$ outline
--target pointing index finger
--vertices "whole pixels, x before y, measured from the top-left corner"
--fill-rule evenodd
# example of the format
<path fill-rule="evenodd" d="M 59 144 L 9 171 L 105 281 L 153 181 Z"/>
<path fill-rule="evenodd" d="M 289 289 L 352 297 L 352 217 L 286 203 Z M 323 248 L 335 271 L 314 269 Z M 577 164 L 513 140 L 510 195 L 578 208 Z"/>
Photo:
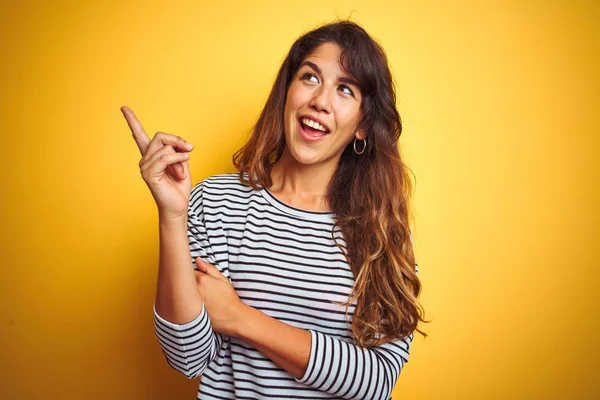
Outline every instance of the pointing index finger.
<path fill-rule="evenodd" d="M 131 109 L 126 106 L 122 106 L 121 110 L 124 116 L 133 135 L 133 137 L 143 157 L 146 152 L 150 142 L 150 139 L 143 129 L 141 124 Z"/>

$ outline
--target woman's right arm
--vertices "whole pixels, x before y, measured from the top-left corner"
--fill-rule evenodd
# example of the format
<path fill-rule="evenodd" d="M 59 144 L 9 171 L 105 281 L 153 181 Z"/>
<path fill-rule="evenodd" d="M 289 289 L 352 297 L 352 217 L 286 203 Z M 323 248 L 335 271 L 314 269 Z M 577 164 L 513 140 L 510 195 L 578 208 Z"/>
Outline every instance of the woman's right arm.
<path fill-rule="evenodd" d="M 191 379 L 202 375 L 210 362 L 215 358 L 223 340 L 222 335 L 213 331 L 209 317 L 201 300 L 198 308 L 194 307 L 199 303 L 188 305 L 185 297 L 180 295 L 177 285 L 178 280 L 171 280 L 175 275 L 167 272 L 172 264 L 167 261 L 177 258 L 178 262 L 191 264 L 194 257 L 200 257 L 206 260 L 215 261 L 205 228 L 203 218 L 202 202 L 203 184 L 199 183 L 194 189 L 191 196 L 186 225 L 183 229 L 178 225 L 168 223 L 160 226 L 161 248 L 159 274 L 159 281 L 155 306 L 155 333 L 169 364 L 176 370 Z M 162 311 L 158 311 L 160 301 L 172 307 L 175 314 L 171 318 L 165 317 Z M 180 246 L 185 247 L 184 258 L 179 260 L 180 251 L 171 252 Z M 192 271 L 193 289 L 199 294 L 196 282 L 196 276 Z M 161 278 L 161 270 L 166 274 Z M 184 270 L 194 271 L 191 267 Z M 184 302 L 177 306 L 178 301 Z M 189 282 L 186 275 L 185 282 Z"/>
<path fill-rule="evenodd" d="M 188 238 L 188 228 L 194 225 L 193 219 L 197 219 L 193 213 L 188 214 L 188 205 L 190 201 L 191 181 L 188 160 L 192 146 L 180 137 L 158 132 L 151 141 L 132 111 L 124 106 L 122 110 L 142 156 L 139 165 L 142 176 L 153 196 L 158 207 L 159 219 L 160 252 L 157 290 L 154 310 L 156 335 L 170 365 L 188 377 L 193 378 L 201 374 L 215 355 L 220 341 L 213 332 L 198 289 L 190 252 L 190 247 L 194 234 Z"/>
<path fill-rule="evenodd" d="M 174 218 L 167 218 L 159 217 L 159 232 L 160 248 L 158 278 L 155 305 L 155 310 L 162 318 L 176 324 L 185 324 L 195 319 L 201 312 L 203 305 L 198 289 L 190 255 L 187 230 L 187 216 Z"/>
<path fill-rule="evenodd" d="M 183 221 L 178 220 L 160 221 L 160 257 L 158 282 L 154 314 L 154 325 L 156 336 L 170 366 L 188 378 L 192 379 L 202 375 L 210 362 L 215 358 L 222 341 L 221 335 L 214 333 L 207 313 L 199 296 L 196 280 L 191 263 L 189 242 L 195 244 L 199 238 L 187 228 L 188 224 L 187 219 Z M 193 218 L 189 226 L 195 225 Z"/>

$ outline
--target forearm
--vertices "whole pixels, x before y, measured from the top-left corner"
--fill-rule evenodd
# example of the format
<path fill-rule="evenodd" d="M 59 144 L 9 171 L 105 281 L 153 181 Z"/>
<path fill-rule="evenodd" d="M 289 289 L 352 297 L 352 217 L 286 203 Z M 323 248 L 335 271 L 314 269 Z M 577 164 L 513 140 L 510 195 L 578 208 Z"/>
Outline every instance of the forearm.
<path fill-rule="evenodd" d="M 311 346 L 311 335 L 309 331 L 293 327 L 274 318 L 268 316 L 260 311 L 249 306 L 245 307 L 243 320 L 239 325 L 234 335 L 252 345 L 259 351 L 293 376 L 299 379 L 304 375 L 309 361 Z"/>
<path fill-rule="evenodd" d="M 323 333 L 295 328 L 246 305 L 241 321 L 237 326 L 234 335 L 252 345 L 265 356 L 287 371 L 300 382 L 341 398 L 348 399 L 388 399 L 403 366 L 407 362 L 412 335 L 403 341 L 389 343 L 379 347 L 363 348 Z"/>
<path fill-rule="evenodd" d="M 187 218 L 183 217 L 178 219 L 168 219 L 160 217 L 159 222 L 160 251 L 158 280 L 155 304 L 156 312 L 164 319 L 177 324 L 182 324 L 192 321 L 200 314 L 202 307 L 202 301 L 196 283 L 190 253 L 187 231 Z"/>

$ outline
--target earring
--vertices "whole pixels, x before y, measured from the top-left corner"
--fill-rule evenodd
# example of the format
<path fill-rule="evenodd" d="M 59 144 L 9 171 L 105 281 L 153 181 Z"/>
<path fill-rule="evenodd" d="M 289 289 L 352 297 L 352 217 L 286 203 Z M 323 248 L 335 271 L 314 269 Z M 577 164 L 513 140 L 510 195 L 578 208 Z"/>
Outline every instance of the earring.
<path fill-rule="evenodd" d="M 357 143 L 358 139 L 355 137 L 354 144 L 354 149 L 355 153 L 359 155 L 364 153 L 365 150 L 367 145 L 367 141 L 366 138 L 361 140 L 364 142 L 361 152 L 357 151 Z"/>

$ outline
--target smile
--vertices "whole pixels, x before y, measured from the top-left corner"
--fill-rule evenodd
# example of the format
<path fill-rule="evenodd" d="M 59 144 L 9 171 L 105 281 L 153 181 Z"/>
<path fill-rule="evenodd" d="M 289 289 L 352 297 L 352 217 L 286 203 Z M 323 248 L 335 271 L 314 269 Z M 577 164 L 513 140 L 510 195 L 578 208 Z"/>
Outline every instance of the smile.
<path fill-rule="evenodd" d="M 328 134 L 329 130 L 327 128 L 318 122 L 306 117 L 302 117 L 300 120 L 301 124 L 312 129 L 321 131 Z"/>
<path fill-rule="evenodd" d="M 325 138 L 329 132 L 324 126 L 310 119 L 304 117 L 298 120 L 298 125 L 300 134 L 304 141 L 309 142 L 315 142 Z"/>

